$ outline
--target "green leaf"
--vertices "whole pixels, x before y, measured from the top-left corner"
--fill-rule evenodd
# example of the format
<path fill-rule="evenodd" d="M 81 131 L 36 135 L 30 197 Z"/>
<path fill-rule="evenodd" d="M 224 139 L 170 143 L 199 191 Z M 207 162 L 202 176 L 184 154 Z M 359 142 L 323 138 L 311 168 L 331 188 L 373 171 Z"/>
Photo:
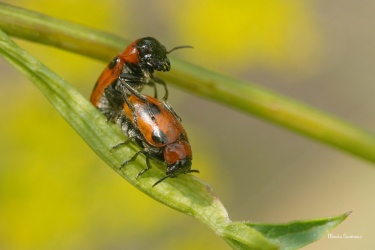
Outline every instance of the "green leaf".
<path fill-rule="evenodd" d="M 270 244 L 270 242 L 264 240 L 266 239 L 258 236 L 262 235 L 254 229 L 241 222 L 231 222 L 226 226 L 222 232 L 222 238 L 234 249 L 240 249 L 238 250 L 247 249 L 262 250 L 275 249 L 279 249 L 278 244 Z"/>
<path fill-rule="evenodd" d="M 253 228 L 261 233 L 266 237 L 279 245 L 281 249 L 285 250 L 298 249 L 319 239 L 323 237 L 327 236 L 328 232 L 337 226 L 349 216 L 351 212 L 349 212 L 338 216 L 326 218 L 302 221 L 296 221 L 284 224 L 263 224 L 259 223 L 247 222 L 245 224 Z"/>
<path fill-rule="evenodd" d="M 78 92 L 70 86 L 70 85 L 25 51 L 19 47 L 2 32 L 0 32 L 0 53 L 11 63 L 30 78 L 63 117 L 77 132 L 98 155 L 106 162 L 118 173 L 139 189 L 152 197 L 169 206 L 180 211 L 194 216 L 202 220 L 208 220 L 213 223 L 226 222 L 228 219 L 226 211 L 220 202 L 213 193 L 209 185 L 200 180 L 192 174 L 188 174 L 177 178 L 165 181 L 154 188 L 151 187 L 156 181 L 165 175 L 165 166 L 157 162 L 153 162 L 153 166 L 157 166 L 146 173 L 136 181 L 135 177 L 144 167 L 144 158 L 140 157 L 136 162 L 120 170 L 119 168 L 122 162 L 134 155 L 137 151 L 137 147 L 132 144 L 126 147 L 121 148 L 112 152 L 109 150 L 116 144 L 126 139 L 122 134 L 118 128 L 106 122 L 105 117 L 90 103 Z"/>

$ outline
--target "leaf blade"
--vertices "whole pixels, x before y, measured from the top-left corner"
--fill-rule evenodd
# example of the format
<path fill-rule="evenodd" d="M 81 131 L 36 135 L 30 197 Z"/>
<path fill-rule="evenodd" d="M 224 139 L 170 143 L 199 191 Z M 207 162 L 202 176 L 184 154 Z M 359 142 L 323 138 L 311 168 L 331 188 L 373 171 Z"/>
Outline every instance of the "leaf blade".
<path fill-rule="evenodd" d="M 170 207 L 186 214 L 191 215 L 214 229 L 221 226 L 229 221 L 227 212 L 209 185 L 191 174 L 189 174 L 165 181 L 156 187 L 152 188 L 153 183 L 165 175 L 165 165 L 152 162 L 155 167 L 136 180 L 135 177 L 144 167 L 144 162 L 140 159 L 136 161 L 129 166 L 120 170 L 119 167 L 124 160 L 129 158 L 136 153 L 138 149 L 135 145 L 131 144 L 113 152 L 110 151 L 111 147 L 119 142 L 126 140 L 120 130 L 113 125 L 108 124 L 104 116 L 93 106 L 77 91 L 61 78 L 52 72 L 45 66 L 33 57 L 19 47 L 0 30 L 0 54 L 22 72 L 30 78 L 62 116 L 76 131 L 97 154 L 115 171 L 137 188 L 154 199 Z"/>
<path fill-rule="evenodd" d="M 327 235 L 327 233 L 344 221 L 350 214 L 352 212 L 348 212 L 337 216 L 312 220 L 296 221 L 283 224 L 270 224 L 256 223 L 250 222 L 244 223 L 248 226 L 253 228 L 263 234 L 267 238 L 280 245 L 281 249 L 286 250 L 294 249 L 298 249 L 319 239 Z"/>

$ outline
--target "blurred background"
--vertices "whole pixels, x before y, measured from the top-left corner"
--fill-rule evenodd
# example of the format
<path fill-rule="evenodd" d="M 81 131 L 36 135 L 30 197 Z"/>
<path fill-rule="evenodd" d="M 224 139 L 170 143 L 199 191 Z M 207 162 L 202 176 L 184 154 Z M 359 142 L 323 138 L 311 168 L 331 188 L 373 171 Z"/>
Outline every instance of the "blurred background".
<path fill-rule="evenodd" d="M 195 49 L 176 51 L 171 55 L 220 72 L 253 82 L 321 109 L 369 130 L 375 131 L 374 97 L 375 31 L 374 1 L 292 1 L 288 0 L 270 1 L 172 1 L 162 0 L 148 1 L 36 0 L 32 1 L 10 0 L 5 2 L 117 34 L 131 40 L 145 36 L 157 37 L 168 49 L 178 45 L 193 45 Z M 0 115 L 2 119 L 0 126 L 0 249 L 183 249 L 229 249 L 228 245 L 203 224 L 160 204 L 138 191 L 105 165 L 58 114 L 31 82 L 0 58 Z M 226 207 L 232 220 L 248 220 L 271 223 L 331 216 L 353 210 L 349 218 L 334 230 L 333 234 L 361 235 L 362 239 L 323 239 L 308 246 L 304 249 L 374 249 L 373 227 L 375 206 L 373 196 L 375 173 L 373 164 L 303 137 L 271 124 L 177 89 L 169 84 L 170 102 L 181 117 L 190 138 L 194 154 L 194 168 L 201 170 L 200 177 L 211 184 Z M 19 44 L 68 81 L 88 98 L 97 78 L 107 64 L 48 47 L 17 40 Z"/>

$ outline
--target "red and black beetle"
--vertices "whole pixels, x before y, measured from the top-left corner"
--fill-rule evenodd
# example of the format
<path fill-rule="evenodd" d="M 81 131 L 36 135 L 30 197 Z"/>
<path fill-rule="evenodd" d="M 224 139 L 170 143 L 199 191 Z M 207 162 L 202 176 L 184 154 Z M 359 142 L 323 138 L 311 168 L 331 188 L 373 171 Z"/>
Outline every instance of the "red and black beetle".
<path fill-rule="evenodd" d="M 133 112 L 124 101 L 122 113 L 118 118 L 123 133 L 129 137 L 129 139 L 115 146 L 115 148 L 131 141 L 135 142 L 143 149 L 136 153 L 133 157 L 122 164 L 121 168 L 128 164 L 129 162 L 134 161 L 139 154 L 144 154 L 146 157 L 146 163 L 147 167 L 137 175 L 137 178 L 151 168 L 149 159 L 155 159 L 163 162 L 167 165 L 166 175 L 154 184 L 153 187 L 167 178 L 174 178 L 181 174 L 200 171 L 191 169 L 192 161 L 192 152 L 186 132 L 173 112 L 163 103 L 152 97 L 145 95 L 146 101 L 144 102 L 132 94 L 127 98 L 134 108 Z M 146 103 L 148 102 L 152 115 L 148 114 Z M 135 114 L 138 123 L 136 124 L 134 120 L 133 114 Z"/>
<path fill-rule="evenodd" d="M 176 49 L 192 47 L 190 46 L 179 46 L 167 51 L 165 47 L 157 40 L 151 37 L 139 38 L 133 42 L 122 52 L 111 61 L 104 70 L 99 77 L 92 92 L 90 100 L 92 104 L 96 107 L 106 116 L 108 120 L 113 120 L 116 114 L 115 110 L 119 108 L 115 106 L 116 102 L 107 97 L 105 90 L 110 87 L 119 91 L 126 91 L 125 96 L 134 95 L 145 103 L 147 98 L 143 95 L 139 93 L 145 85 L 154 86 L 155 96 L 157 99 L 156 83 L 163 85 L 165 92 L 163 99 L 165 102 L 168 97 L 168 91 L 165 82 L 161 79 L 154 76 L 154 71 L 169 71 L 171 67 L 167 54 Z M 128 102 L 129 107 L 133 110 L 132 105 Z M 149 114 L 150 112 L 149 107 L 147 107 Z M 127 103 L 127 98 L 124 99 Z"/>

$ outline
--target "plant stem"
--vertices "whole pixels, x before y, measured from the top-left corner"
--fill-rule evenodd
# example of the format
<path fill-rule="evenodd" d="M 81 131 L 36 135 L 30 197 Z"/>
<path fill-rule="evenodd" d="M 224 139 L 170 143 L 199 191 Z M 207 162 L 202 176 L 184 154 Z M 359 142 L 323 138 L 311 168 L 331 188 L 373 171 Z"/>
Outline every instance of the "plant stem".
<path fill-rule="evenodd" d="M 188 63 L 175 60 L 172 64 L 178 69 L 176 74 L 163 74 L 163 78 L 169 82 L 178 83 L 178 86 L 191 92 L 208 98 L 235 108 L 247 113 L 255 115 L 261 118 L 282 126 L 316 140 L 343 150 L 375 163 L 375 137 L 374 133 L 362 129 L 324 112 L 268 90 L 247 82 L 238 80 L 212 72 Z"/>

